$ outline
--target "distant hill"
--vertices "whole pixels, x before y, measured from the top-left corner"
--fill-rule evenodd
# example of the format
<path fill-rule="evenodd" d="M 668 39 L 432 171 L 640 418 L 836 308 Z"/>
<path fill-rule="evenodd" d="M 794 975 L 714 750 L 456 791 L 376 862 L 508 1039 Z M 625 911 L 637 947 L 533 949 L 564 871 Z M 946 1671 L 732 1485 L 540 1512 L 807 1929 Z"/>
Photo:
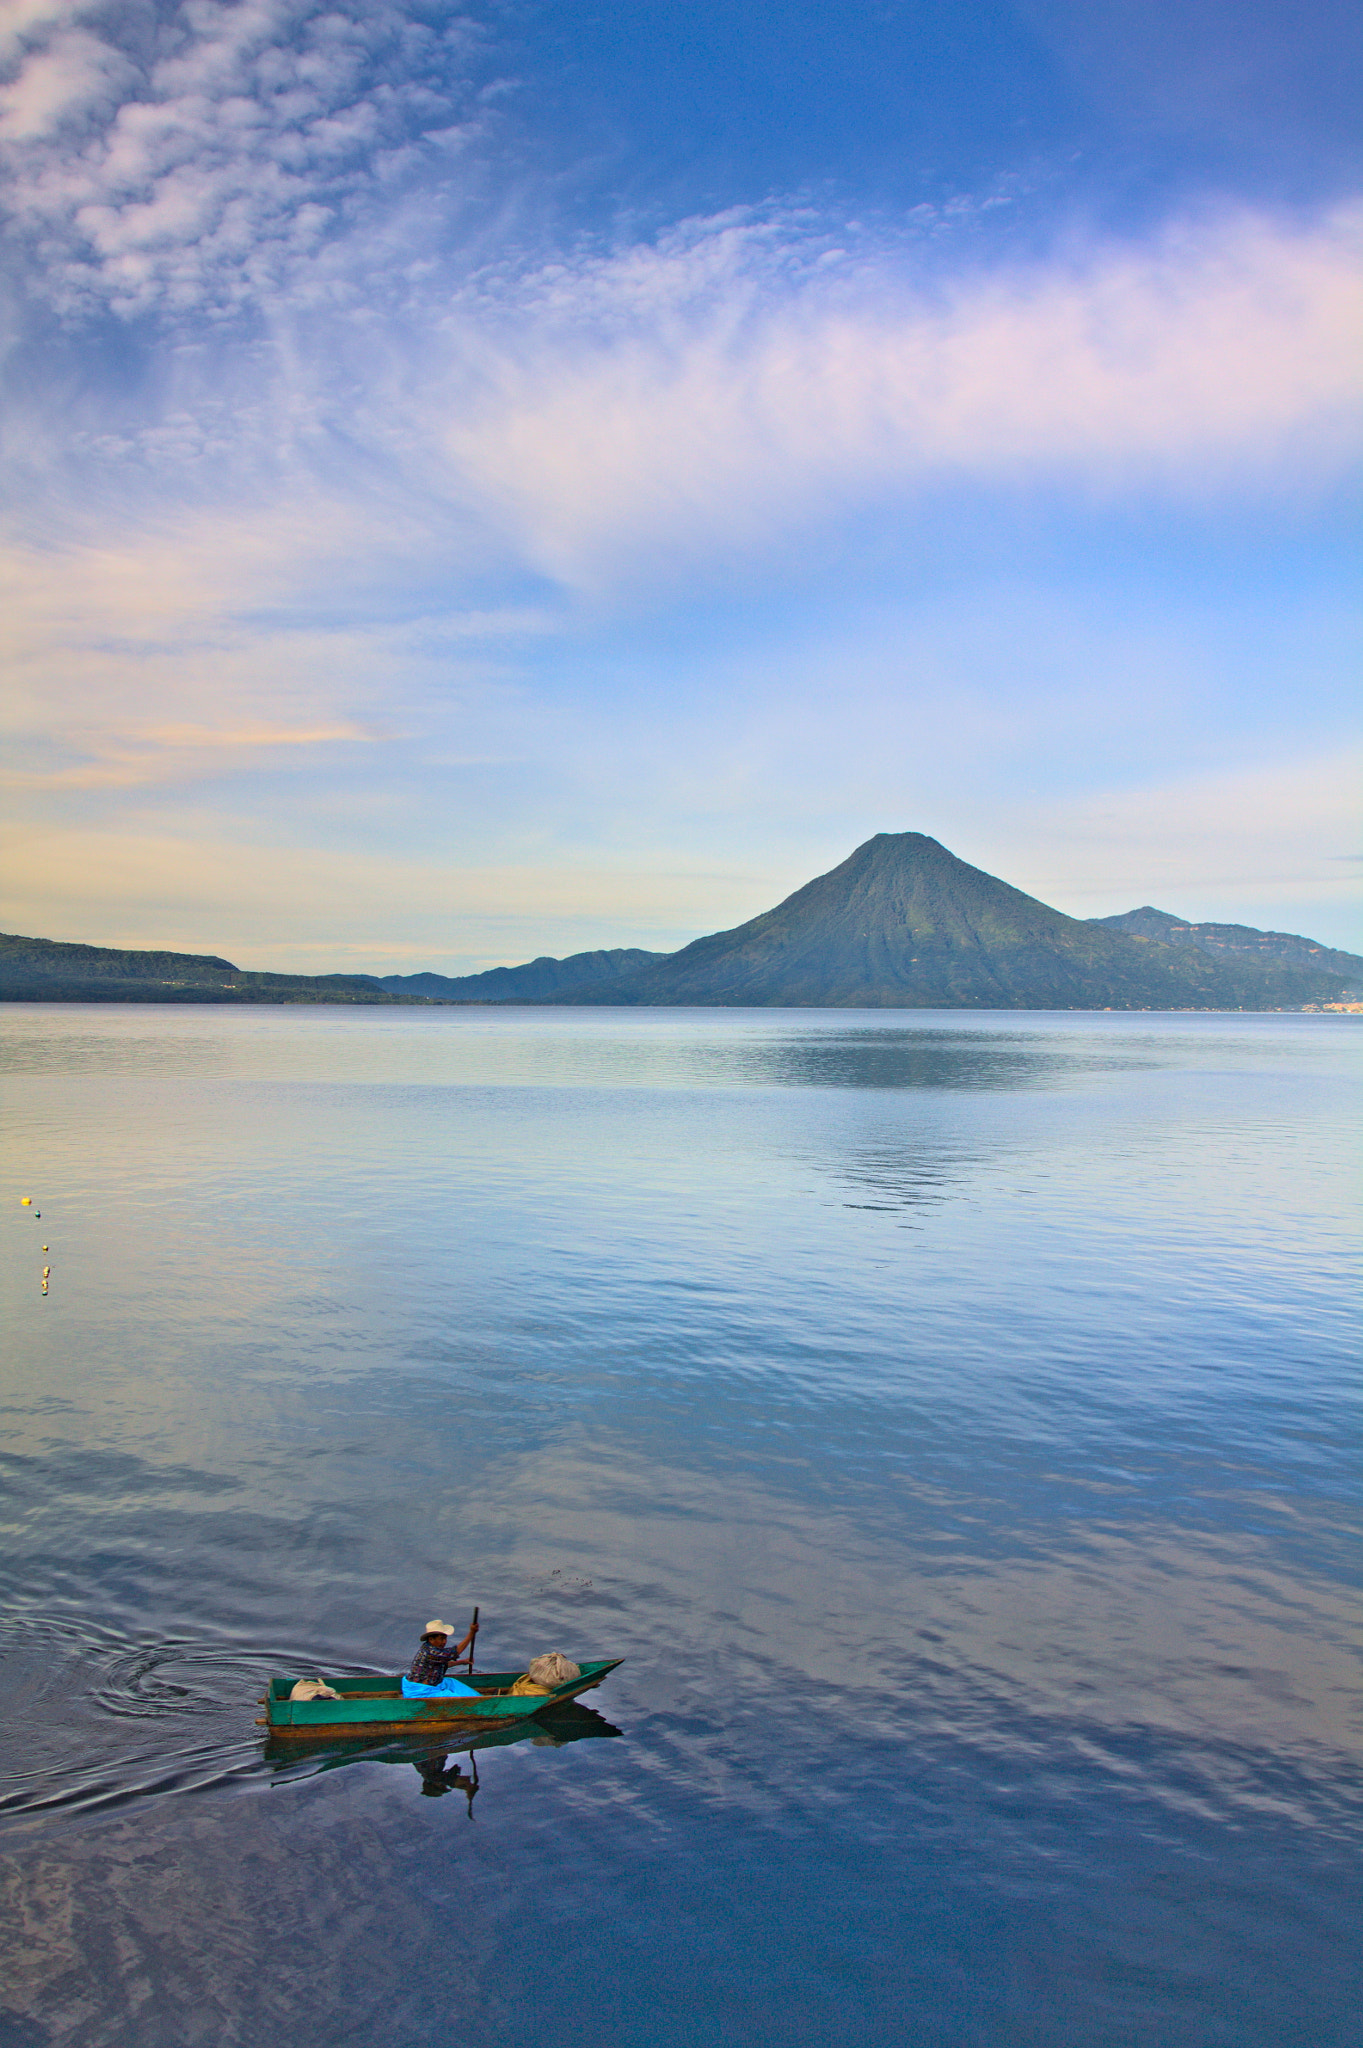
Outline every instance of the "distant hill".
<path fill-rule="evenodd" d="M 316 1003 L 390 1004 L 398 1001 L 369 977 L 338 975 L 307 977 L 246 971 L 217 956 L 117 949 L 0 934 L 0 1000 L 127 1002 Z"/>
<path fill-rule="evenodd" d="M 518 967 L 499 967 L 471 976 L 447 977 L 432 973 L 378 977 L 379 985 L 391 993 L 460 1002 L 485 1002 L 557 999 L 573 989 L 610 982 L 670 956 L 641 949 L 618 948 L 583 952 L 560 959 L 544 955 Z"/>
<path fill-rule="evenodd" d="M 1345 977 L 1355 987 L 1363 987 L 1363 956 L 1327 947 L 1301 935 L 1254 928 L 1238 924 L 1195 922 L 1146 906 L 1124 913 L 1090 921 L 1106 928 L 1175 945 L 1193 945 L 1217 957 L 1233 956 L 1258 960 L 1275 966 L 1317 969 Z"/>
<path fill-rule="evenodd" d="M 877 834 L 835 869 L 803 886 L 780 905 L 731 931 L 714 934 L 616 982 L 551 998 L 576 1004 L 994 1008 L 1275 1008 L 1335 998 L 1342 978 L 1317 967 L 1278 966 L 1255 959 L 1217 958 L 1200 948 L 1109 929 L 1097 921 L 1075 920 L 957 858 L 935 840 L 919 833 Z"/>
<path fill-rule="evenodd" d="M 544 956 L 522 966 L 496 969 L 468 977 L 447 977 L 432 973 L 378 977 L 362 975 L 301 976 L 242 970 L 220 956 L 107 948 L 0 933 L 0 1000 L 82 1001 L 406 1004 L 534 1000 L 609 981 L 668 957 L 642 949 L 614 949 L 585 952 L 561 960 Z"/>

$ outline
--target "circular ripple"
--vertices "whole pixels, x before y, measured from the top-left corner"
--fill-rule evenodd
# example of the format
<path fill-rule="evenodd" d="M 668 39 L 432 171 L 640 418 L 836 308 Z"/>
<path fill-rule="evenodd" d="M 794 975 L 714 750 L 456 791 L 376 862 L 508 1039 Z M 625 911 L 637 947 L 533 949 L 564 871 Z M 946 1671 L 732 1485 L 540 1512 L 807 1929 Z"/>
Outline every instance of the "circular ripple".
<path fill-rule="evenodd" d="M 242 1705 L 255 1697 L 265 1681 L 266 1672 L 261 1657 L 231 1647 L 182 1639 L 122 1646 L 102 1656 L 98 1679 L 90 1691 L 94 1702 L 107 1713 L 126 1718 L 150 1719 L 187 1714 L 201 1716 L 217 1707 Z"/>

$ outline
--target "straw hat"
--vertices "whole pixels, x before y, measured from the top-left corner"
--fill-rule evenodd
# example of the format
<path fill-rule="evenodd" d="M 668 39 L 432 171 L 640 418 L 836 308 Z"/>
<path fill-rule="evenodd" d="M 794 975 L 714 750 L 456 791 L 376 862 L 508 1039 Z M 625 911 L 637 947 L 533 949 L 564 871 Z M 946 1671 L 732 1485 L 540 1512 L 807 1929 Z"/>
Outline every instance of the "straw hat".
<path fill-rule="evenodd" d="M 438 1633 L 448 1636 L 457 1632 L 454 1625 L 439 1619 L 432 1619 L 424 1626 L 423 1635 L 429 1636 Z"/>

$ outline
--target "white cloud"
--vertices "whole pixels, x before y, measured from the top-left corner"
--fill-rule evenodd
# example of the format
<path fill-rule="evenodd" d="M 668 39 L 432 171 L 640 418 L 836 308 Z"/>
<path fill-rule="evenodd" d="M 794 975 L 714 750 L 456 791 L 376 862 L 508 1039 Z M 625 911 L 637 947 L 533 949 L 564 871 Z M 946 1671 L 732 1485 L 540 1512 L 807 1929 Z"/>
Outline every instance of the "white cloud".
<path fill-rule="evenodd" d="M 50 46 L 29 56 L 16 80 L 0 89 L 0 142 L 26 142 L 50 135 L 77 116 L 99 107 L 114 109 L 121 89 L 133 84 L 137 72 L 121 53 L 90 33 L 71 27 Z"/>
<path fill-rule="evenodd" d="M 317 0 L 184 0 L 150 35 L 136 14 L 28 6 L 7 47 L 14 75 L 0 86 L 0 148 L 10 220 L 36 251 L 43 286 L 66 311 L 106 303 L 121 311 L 232 311 L 280 290 L 384 180 L 423 133 L 454 126 L 464 92 L 453 62 L 468 25 L 455 20 L 436 31 L 398 0 L 318 6 Z"/>
<path fill-rule="evenodd" d="M 0 18 L 0 64 L 8 64 L 33 40 L 43 32 L 78 19 L 90 10 L 89 0 L 6 0 Z"/>

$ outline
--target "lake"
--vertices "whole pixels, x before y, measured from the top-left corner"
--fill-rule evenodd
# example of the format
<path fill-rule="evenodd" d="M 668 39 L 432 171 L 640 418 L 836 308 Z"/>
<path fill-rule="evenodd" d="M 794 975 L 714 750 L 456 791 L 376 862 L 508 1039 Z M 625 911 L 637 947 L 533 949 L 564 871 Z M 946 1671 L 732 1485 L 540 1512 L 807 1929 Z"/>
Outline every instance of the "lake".
<path fill-rule="evenodd" d="M 319 2042 L 417 2048 L 496 2028 L 517 2044 L 864 2048 L 1355 2048 L 1360 2006 L 1359 1390 L 1356 1303 L 1359 1023 L 1349 1017 L 781 1011 L 2 1007 L 6 1159 L 0 1257 L 5 1312 L 0 2045 Z M 254 1719 L 269 1674 L 399 1669 L 431 1614 L 464 1623 L 477 1602 L 489 1669 L 549 1650 L 626 1660 L 567 1727 L 468 1754 L 270 1752 Z"/>

